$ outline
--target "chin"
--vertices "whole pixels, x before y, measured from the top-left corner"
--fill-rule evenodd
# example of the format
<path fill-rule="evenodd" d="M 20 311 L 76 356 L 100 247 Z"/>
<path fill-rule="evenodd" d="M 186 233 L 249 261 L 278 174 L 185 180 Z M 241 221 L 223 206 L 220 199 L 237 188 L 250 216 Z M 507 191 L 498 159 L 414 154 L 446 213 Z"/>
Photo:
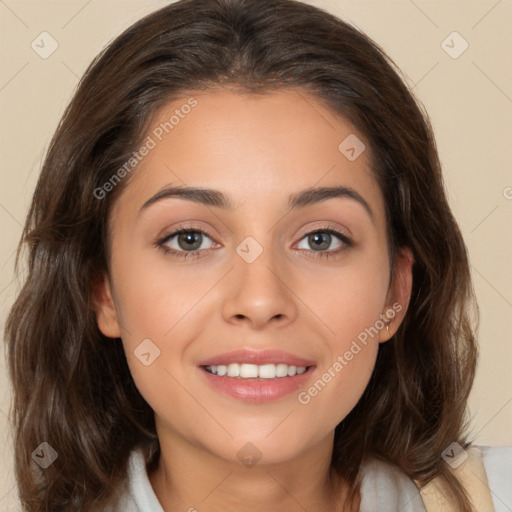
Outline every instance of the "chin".
<path fill-rule="evenodd" d="M 222 446 L 211 447 L 212 454 L 229 462 L 249 467 L 265 465 L 273 465 L 285 463 L 292 461 L 302 454 L 313 442 L 305 443 L 305 432 L 303 436 L 299 432 L 295 431 L 293 436 L 287 435 L 290 433 L 266 435 L 265 431 L 253 436 L 246 434 L 234 435 L 234 439 L 230 441 L 228 445 Z"/>

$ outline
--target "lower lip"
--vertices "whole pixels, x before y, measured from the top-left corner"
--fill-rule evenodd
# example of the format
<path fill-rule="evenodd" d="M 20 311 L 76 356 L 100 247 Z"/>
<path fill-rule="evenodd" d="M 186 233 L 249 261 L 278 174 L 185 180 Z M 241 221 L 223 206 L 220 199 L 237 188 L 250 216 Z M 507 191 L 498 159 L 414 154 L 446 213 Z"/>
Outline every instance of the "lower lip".
<path fill-rule="evenodd" d="M 214 389 L 241 401 L 259 403 L 277 400 L 299 390 L 311 376 L 315 368 L 311 366 L 302 374 L 289 377 L 282 377 L 271 379 L 245 379 L 222 376 L 215 375 L 206 371 L 203 367 L 199 367 L 200 372 L 205 376 L 209 383 Z"/>

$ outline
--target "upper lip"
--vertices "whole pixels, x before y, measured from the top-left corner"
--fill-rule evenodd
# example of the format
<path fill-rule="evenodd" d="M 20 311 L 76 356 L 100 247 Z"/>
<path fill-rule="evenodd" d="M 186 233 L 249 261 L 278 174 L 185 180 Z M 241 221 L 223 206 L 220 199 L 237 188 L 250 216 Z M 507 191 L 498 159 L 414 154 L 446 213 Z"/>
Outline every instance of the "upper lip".
<path fill-rule="evenodd" d="M 302 358 L 281 350 L 265 349 L 266 350 L 240 349 L 234 351 L 223 353 L 199 362 L 197 366 L 227 365 L 235 363 L 261 365 L 266 364 L 276 364 L 283 363 L 289 366 L 305 367 L 314 365 L 314 361 L 309 360 Z"/>

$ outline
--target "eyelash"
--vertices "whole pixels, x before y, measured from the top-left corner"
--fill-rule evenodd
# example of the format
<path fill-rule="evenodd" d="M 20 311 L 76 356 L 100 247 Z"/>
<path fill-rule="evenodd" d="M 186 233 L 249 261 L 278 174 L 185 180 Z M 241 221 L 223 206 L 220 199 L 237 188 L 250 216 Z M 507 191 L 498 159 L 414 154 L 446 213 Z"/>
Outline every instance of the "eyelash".
<path fill-rule="evenodd" d="M 194 226 L 185 226 L 167 235 L 155 242 L 155 246 L 160 249 L 166 254 L 180 258 L 194 258 L 201 257 L 200 254 L 203 251 L 208 251 L 212 249 L 208 249 L 189 251 L 178 251 L 170 248 L 165 245 L 171 239 L 180 234 L 193 232 L 205 235 L 213 241 L 212 237 L 210 237 L 206 231 Z M 312 258 L 323 258 L 328 259 L 336 256 L 342 252 L 346 252 L 352 248 L 353 244 L 351 239 L 341 232 L 331 226 L 326 226 L 303 234 L 300 240 L 310 235 L 318 233 L 327 233 L 336 236 L 345 245 L 335 250 L 327 251 L 306 251 L 314 254 Z"/>

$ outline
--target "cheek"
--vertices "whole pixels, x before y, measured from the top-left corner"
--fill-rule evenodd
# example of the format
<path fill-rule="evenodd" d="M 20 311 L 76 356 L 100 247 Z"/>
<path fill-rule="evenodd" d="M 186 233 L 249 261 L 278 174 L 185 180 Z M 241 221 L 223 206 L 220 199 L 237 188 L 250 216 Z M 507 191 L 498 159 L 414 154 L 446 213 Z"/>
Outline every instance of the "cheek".
<path fill-rule="evenodd" d="M 189 361 L 186 361 L 188 347 L 199 337 L 204 329 L 204 317 L 213 314 L 207 300 L 203 299 L 218 281 L 218 276 L 213 273 L 203 273 L 198 277 L 197 271 L 184 268 L 178 271 L 162 258 L 162 262 L 148 261 L 132 252 L 129 260 L 119 257 L 112 267 L 117 269 L 113 277 L 116 284 L 116 305 L 121 324 L 123 346 L 130 371 L 137 387 L 144 398 L 156 410 L 165 411 L 171 402 L 174 412 L 178 413 L 182 404 L 188 403 L 190 399 L 179 384 L 186 381 Z M 184 408 L 184 417 L 188 417 Z"/>
<path fill-rule="evenodd" d="M 132 341 L 152 337 L 164 341 L 172 337 L 181 326 L 183 321 L 190 323 L 190 318 L 194 317 L 203 297 L 215 284 L 218 279 L 212 272 L 199 275 L 190 267 L 180 267 L 167 261 L 162 257 L 157 260 L 142 256 L 132 255 L 129 261 L 119 261 L 115 278 L 118 300 L 116 301 L 125 333 Z"/>
<path fill-rule="evenodd" d="M 300 392 L 297 398 L 300 415 L 307 419 L 309 429 L 316 434 L 318 439 L 332 431 L 351 411 L 359 401 L 367 386 L 374 368 L 378 349 L 378 345 L 375 343 L 364 346 L 359 343 L 359 347 L 352 345 L 350 349 L 342 353 L 332 363 L 318 370 L 316 378 L 312 380 L 311 385 Z"/>
<path fill-rule="evenodd" d="M 376 257 L 365 257 L 360 258 L 354 257 L 352 262 L 334 271 L 330 268 L 324 272 L 317 272 L 315 276 L 303 281 L 298 295 L 307 298 L 303 301 L 309 304 L 318 319 L 318 323 L 325 335 L 325 339 L 329 346 L 332 358 L 345 351 L 352 340 L 362 333 L 371 332 L 368 337 L 378 339 L 374 328 L 382 313 L 388 288 L 388 276 L 386 262 Z"/>
<path fill-rule="evenodd" d="M 323 358 L 312 386 L 304 390 L 298 398 L 298 403 L 309 410 L 308 416 L 312 418 L 328 418 L 327 423 L 329 427 L 334 427 L 346 416 L 359 400 L 368 383 L 374 368 L 379 346 L 379 333 L 383 325 L 380 320 L 384 305 L 388 286 L 388 276 L 385 261 L 376 257 L 361 259 L 334 272 L 326 273 L 324 277 L 320 274 L 315 278 L 315 286 L 303 287 L 302 296 L 308 296 L 308 304 L 314 304 L 314 310 L 322 327 L 325 358 Z"/>

